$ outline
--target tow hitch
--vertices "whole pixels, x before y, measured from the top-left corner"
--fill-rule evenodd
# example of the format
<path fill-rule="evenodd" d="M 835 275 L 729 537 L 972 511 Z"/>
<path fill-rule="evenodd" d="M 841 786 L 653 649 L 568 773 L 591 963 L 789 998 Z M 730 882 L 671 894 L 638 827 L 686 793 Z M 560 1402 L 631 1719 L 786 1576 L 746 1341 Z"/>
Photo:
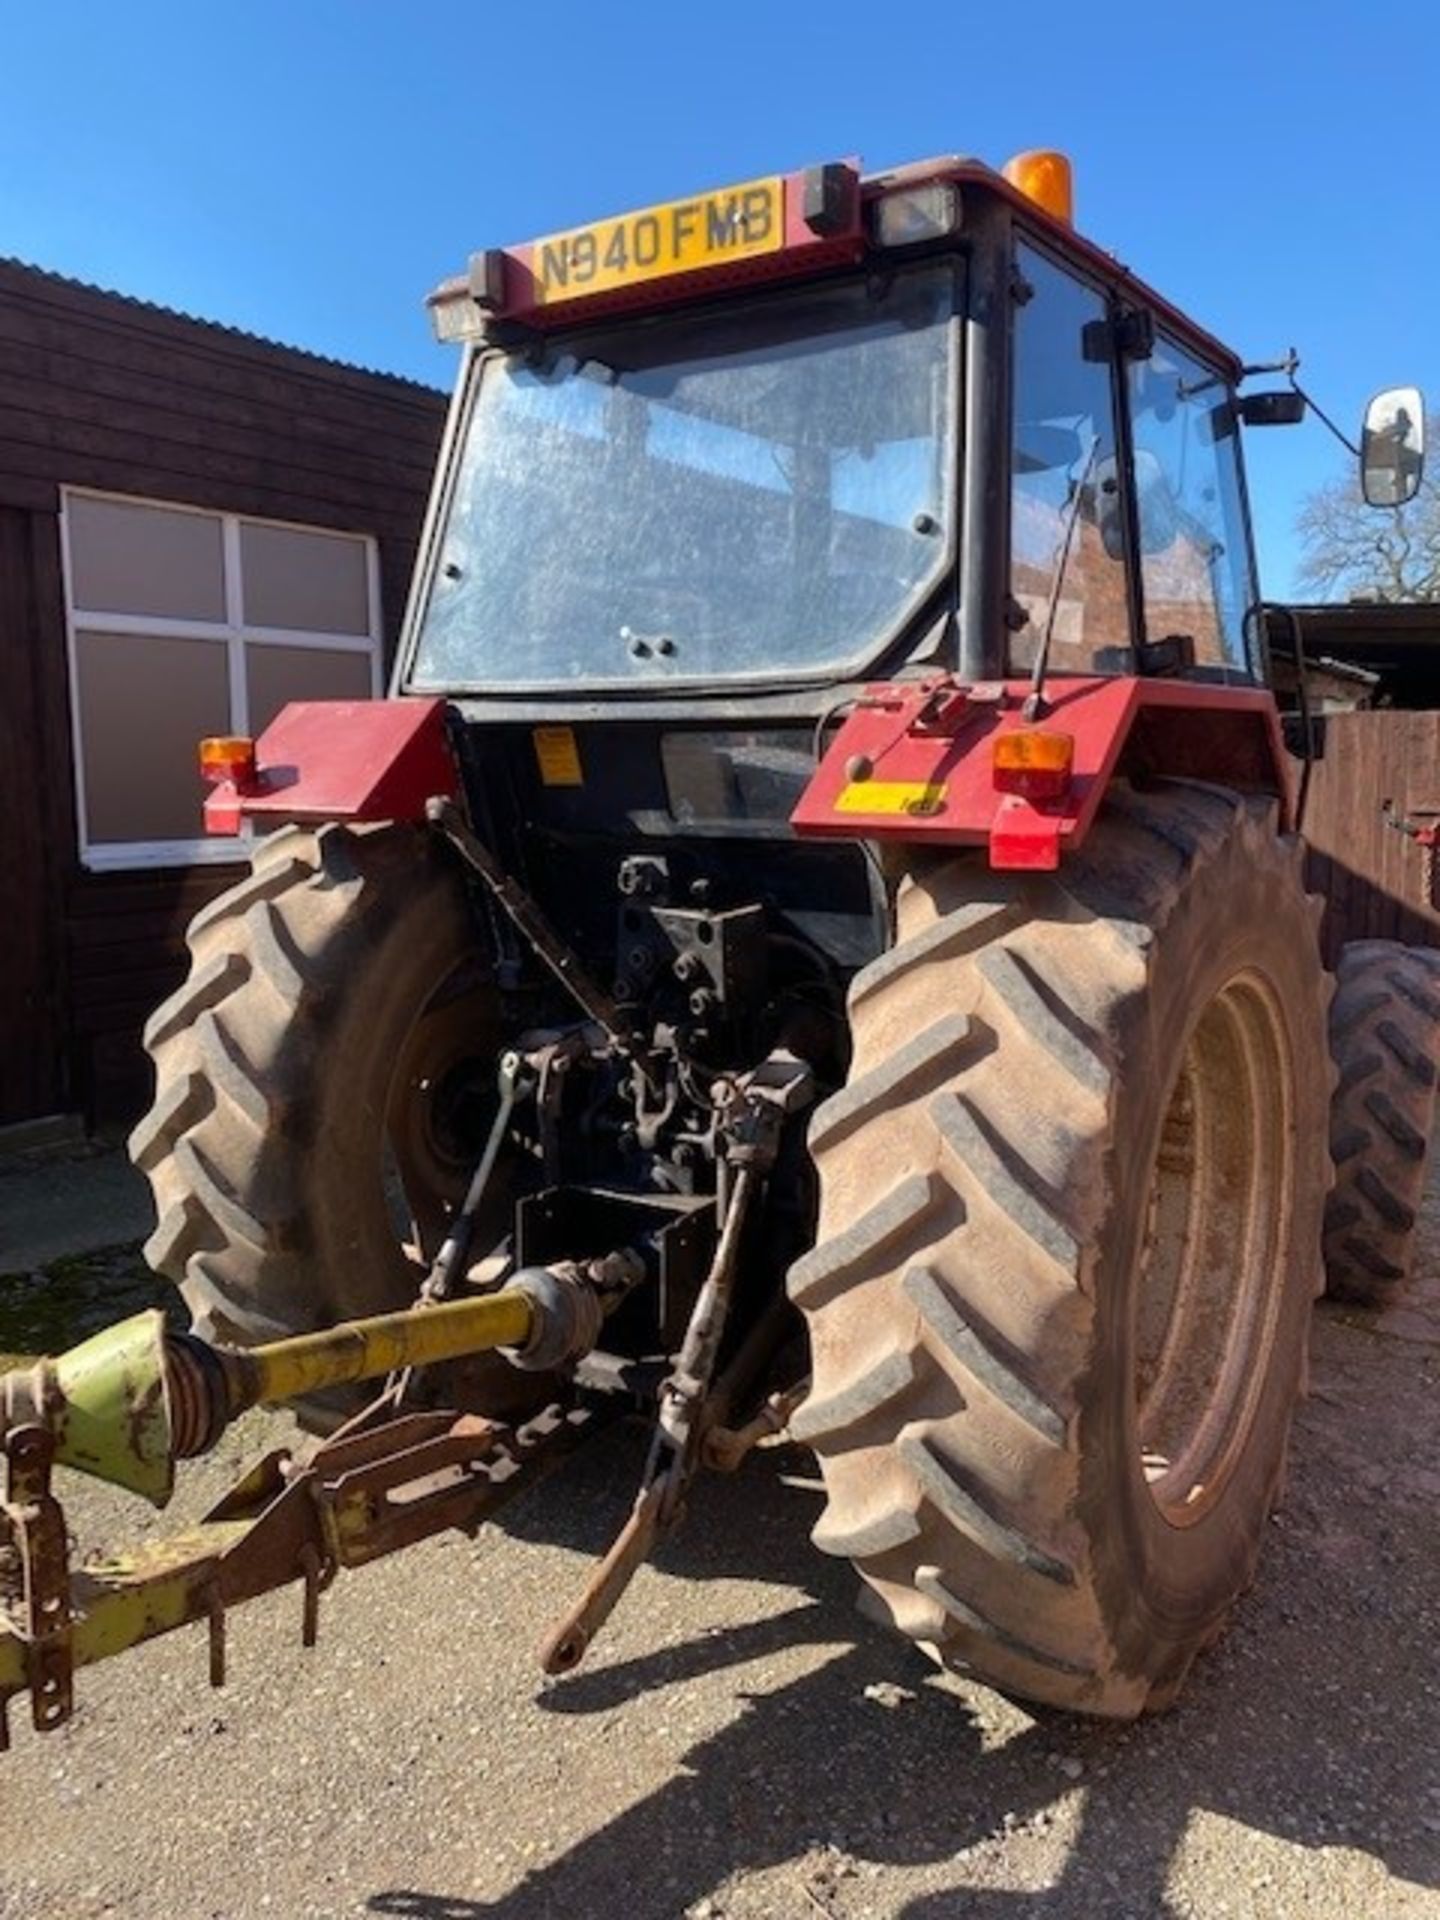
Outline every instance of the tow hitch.
<path fill-rule="evenodd" d="M 211 1685 L 223 1685 L 228 1609 L 293 1581 L 302 1585 L 302 1644 L 316 1643 L 320 1596 L 339 1574 L 449 1528 L 472 1531 L 625 1404 L 560 1398 L 518 1426 L 453 1410 L 406 1410 L 416 1369 L 497 1349 L 520 1369 L 564 1374 L 595 1351 L 605 1320 L 659 1265 L 658 1236 L 595 1258 L 524 1267 L 498 1290 L 449 1298 L 454 1262 L 437 1262 L 415 1306 L 244 1350 L 168 1330 L 158 1309 L 117 1324 L 65 1354 L 0 1376 L 0 1433 L 7 1478 L 0 1510 L 0 1750 L 8 1745 L 8 1700 L 28 1689 L 35 1728 L 50 1732 L 72 1716 L 74 1671 L 195 1620 L 209 1623 Z M 724 1424 L 776 1332 L 763 1321 L 716 1380 L 745 1225 L 786 1121 L 813 1097 L 810 1069 L 783 1050 L 720 1090 L 729 1182 L 717 1244 L 660 1399 L 646 1471 L 629 1520 L 577 1603 L 541 1643 L 544 1671 L 565 1672 L 576 1666 L 657 1538 L 682 1518 L 686 1491 L 702 1464 L 731 1470 L 753 1446 L 779 1431 L 806 1389 L 803 1383 L 774 1398 L 737 1429 Z M 166 1505 L 179 1461 L 207 1453 L 242 1413 L 367 1379 L 386 1382 L 376 1399 L 331 1437 L 292 1453 L 280 1448 L 258 1461 L 196 1527 L 72 1571 L 64 1515 L 52 1487 L 52 1468 L 66 1466 Z M 501 1084 L 514 1082 L 517 1063 L 505 1059 Z M 471 1189 L 482 1183 L 489 1147 Z"/>
<path fill-rule="evenodd" d="M 0 1744 L 8 1744 L 7 1700 L 28 1688 L 36 1729 L 51 1731 L 72 1714 L 74 1670 L 192 1621 L 209 1621 L 211 1684 L 223 1684 L 226 1612 L 233 1605 L 294 1581 L 303 1583 L 303 1640 L 315 1643 L 319 1596 L 341 1568 L 359 1566 L 446 1528 L 471 1531 L 594 1428 L 596 1411 L 556 1404 L 519 1427 L 449 1411 L 398 1413 L 389 1391 L 335 1435 L 298 1457 L 280 1449 L 264 1456 L 195 1528 L 71 1573 L 64 1516 L 50 1482 L 59 1463 L 166 1504 L 179 1460 L 205 1453 L 241 1412 L 321 1389 L 500 1347 L 519 1365 L 547 1368 L 591 1350 L 605 1316 L 646 1272 L 644 1255 L 628 1248 L 598 1261 L 525 1271 L 496 1293 L 381 1316 L 243 1351 L 168 1332 L 158 1310 L 121 1322 L 61 1357 L 0 1378 L 0 1421 L 7 1475 L 0 1558 Z"/>

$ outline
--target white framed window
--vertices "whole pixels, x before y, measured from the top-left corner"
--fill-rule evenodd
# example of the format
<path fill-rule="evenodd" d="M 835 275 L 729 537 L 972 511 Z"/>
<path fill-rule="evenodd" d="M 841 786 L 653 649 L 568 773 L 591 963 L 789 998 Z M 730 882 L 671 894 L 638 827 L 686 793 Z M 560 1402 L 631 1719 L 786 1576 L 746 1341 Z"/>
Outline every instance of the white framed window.
<path fill-rule="evenodd" d="M 81 865 L 93 870 L 223 862 L 243 855 L 248 834 L 228 839 L 204 835 L 196 743 L 209 734 L 259 735 L 288 700 L 372 697 L 381 691 L 382 656 L 378 553 L 373 537 L 200 509 L 151 499 L 64 488 L 61 523 Z"/>

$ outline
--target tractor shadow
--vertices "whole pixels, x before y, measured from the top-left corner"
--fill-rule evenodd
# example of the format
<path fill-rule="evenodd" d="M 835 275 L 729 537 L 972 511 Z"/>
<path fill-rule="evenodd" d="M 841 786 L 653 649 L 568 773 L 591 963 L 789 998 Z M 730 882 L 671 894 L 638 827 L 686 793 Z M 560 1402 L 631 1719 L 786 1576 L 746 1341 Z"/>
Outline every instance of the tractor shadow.
<path fill-rule="evenodd" d="M 924 1658 L 854 1615 L 849 1570 L 813 1554 L 804 1531 L 818 1503 L 780 1482 L 780 1471 L 811 1472 L 798 1454 L 764 1455 L 735 1480 L 710 1480 L 698 1491 L 690 1524 L 664 1546 L 661 1564 L 677 1578 L 740 1577 L 797 1585 L 812 1597 L 788 1612 L 578 1674 L 544 1696 L 557 1716 L 610 1714 L 630 1700 L 801 1645 L 838 1645 L 833 1658 L 785 1686 L 738 1696 L 730 1722 L 693 1746 L 666 1783 L 490 1901 L 443 1889 L 377 1889 L 368 1911 L 413 1920 L 674 1919 L 735 1875 L 771 1869 L 827 1845 L 840 1850 L 856 1875 L 808 1893 L 795 1911 L 892 1913 L 906 1920 L 1009 1914 L 1086 1920 L 1177 1913 L 1166 1888 L 1193 1815 L 1202 1810 L 1296 1847 L 1356 1849 L 1408 1882 L 1440 1888 L 1440 1684 L 1436 1501 L 1440 1486 L 1440 1346 L 1415 1336 L 1391 1335 L 1332 1311 L 1319 1318 L 1313 1396 L 1301 1414 L 1288 1505 L 1274 1524 L 1258 1584 L 1171 1714 L 1125 1726 L 1030 1714 L 1006 1742 L 987 1745 L 970 1690 L 933 1677 Z M 1039 1893 L 986 1890 L 967 1885 L 966 1852 L 982 1846 L 1040 1854 L 1046 1823 L 1078 1794 L 1079 1818 L 1059 1880 Z M 566 1541 L 589 1552 L 605 1546 L 617 1517 L 613 1480 L 602 1472 L 566 1506 Z M 542 1497 L 511 1510 L 510 1530 L 555 1540 L 558 1514 Z M 925 1868 L 928 1891 L 885 1895 L 888 1868 Z M 864 1690 L 888 1681 L 906 1692 L 888 1708 Z"/>

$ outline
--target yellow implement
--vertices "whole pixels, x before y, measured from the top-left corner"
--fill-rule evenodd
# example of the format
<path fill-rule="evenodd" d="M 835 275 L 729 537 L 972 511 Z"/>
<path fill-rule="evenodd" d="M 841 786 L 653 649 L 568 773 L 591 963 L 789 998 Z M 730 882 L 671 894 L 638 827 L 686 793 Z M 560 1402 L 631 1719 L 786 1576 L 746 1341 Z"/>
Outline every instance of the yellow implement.
<path fill-rule="evenodd" d="M 70 1717 L 73 1670 L 196 1619 L 210 1623 L 212 1681 L 223 1680 L 225 1614 L 230 1606 L 293 1580 L 305 1583 L 304 1638 L 314 1641 L 320 1592 L 341 1567 L 359 1565 L 446 1527 L 472 1528 L 594 1423 L 584 1411 L 554 1407 L 519 1429 L 455 1412 L 404 1412 L 389 1393 L 308 1456 L 270 1453 L 195 1528 L 71 1575 L 64 1516 L 49 1484 L 57 1463 L 166 1503 L 178 1460 L 206 1452 L 230 1423 L 248 1409 L 503 1347 L 517 1366 L 548 1372 L 591 1351 L 608 1312 L 646 1272 L 643 1255 L 627 1249 L 587 1263 L 524 1269 L 498 1292 L 375 1316 L 245 1350 L 212 1345 L 190 1334 L 170 1332 L 154 1309 L 107 1329 L 66 1354 L 0 1376 L 0 1440 L 8 1472 L 0 1535 L 18 1579 L 0 1595 L 0 1747 L 6 1742 L 5 1708 L 10 1696 L 29 1689 L 36 1728 L 48 1731 Z"/>

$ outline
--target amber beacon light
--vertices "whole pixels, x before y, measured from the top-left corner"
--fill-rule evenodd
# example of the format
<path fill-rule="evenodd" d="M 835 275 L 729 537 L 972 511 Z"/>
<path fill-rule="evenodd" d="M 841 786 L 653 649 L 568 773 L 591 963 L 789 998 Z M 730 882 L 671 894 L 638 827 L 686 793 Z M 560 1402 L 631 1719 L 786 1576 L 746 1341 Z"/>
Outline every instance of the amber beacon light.
<path fill-rule="evenodd" d="M 1024 152 L 1011 158 L 1003 167 L 1003 178 L 1052 217 L 1073 225 L 1073 175 L 1069 159 L 1057 150 L 1039 149 Z"/>

